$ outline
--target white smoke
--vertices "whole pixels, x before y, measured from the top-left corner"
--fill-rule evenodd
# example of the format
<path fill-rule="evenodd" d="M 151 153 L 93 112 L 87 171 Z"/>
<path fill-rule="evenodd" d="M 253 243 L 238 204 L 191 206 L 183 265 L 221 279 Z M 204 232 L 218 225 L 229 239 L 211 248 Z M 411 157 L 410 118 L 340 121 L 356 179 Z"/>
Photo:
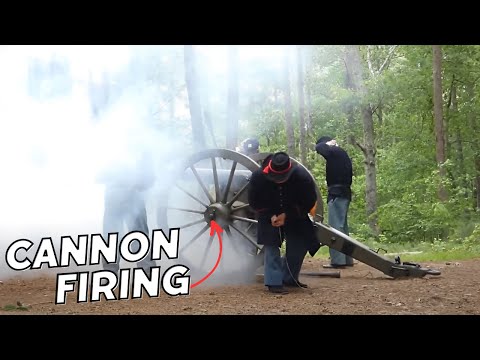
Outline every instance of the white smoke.
<path fill-rule="evenodd" d="M 19 239 L 26 238 L 37 244 L 44 237 L 51 237 L 57 247 L 61 236 L 71 236 L 74 240 L 78 235 L 101 233 L 104 207 L 104 189 L 97 176 L 105 166 L 121 158 L 123 166 L 134 161 L 128 149 L 142 148 L 152 154 L 155 165 L 156 182 L 146 193 L 148 221 L 150 229 L 162 228 L 169 234 L 161 218 L 161 206 L 174 206 L 192 209 L 203 209 L 190 198 L 181 195 L 173 184 L 180 183 L 184 173 L 178 166 L 189 154 L 190 134 L 179 135 L 169 123 L 169 131 L 152 125 L 151 105 L 169 101 L 158 97 L 155 86 L 136 80 L 139 72 L 129 73 L 128 64 L 134 50 L 132 47 L 100 46 L 9 46 L 1 49 L 0 64 L 0 160 L 1 169 L 0 186 L 0 279 L 4 280 L 12 275 L 35 276 L 40 272 L 13 272 L 5 263 L 5 252 L 9 245 Z M 232 245 L 232 240 L 244 245 L 245 241 L 232 229 L 232 239 L 223 231 L 224 249 L 222 261 L 210 284 L 251 280 L 251 264 L 242 245 L 239 252 Z M 97 118 L 93 116 L 89 91 L 89 80 L 99 83 L 121 72 L 131 77 L 129 86 L 120 88 L 114 99 L 104 106 Z M 62 80 L 39 81 L 29 73 L 29 66 L 36 61 L 48 61 L 58 58 L 68 65 L 71 76 L 71 88 L 67 91 L 55 90 Z M 202 215 L 168 210 L 168 227 L 172 228 L 202 218 Z M 209 228 L 197 242 L 197 249 L 189 252 L 189 262 L 197 266 L 202 262 L 209 239 Z M 197 279 L 212 268 L 218 254 L 218 241 L 216 237 L 201 269 L 196 275 Z M 181 231 L 181 244 L 189 240 L 208 223 L 205 222 Z M 208 204 L 208 199 L 195 180 L 188 189 Z M 33 96 L 29 86 L 33 88 L 43 96 Z M 35 252 L 32 248 L 28 253 L 31 261 Z M 169 204 L 162 196 L 167 192 Z M 207 158 L 206 170 L 211 167 Z M 236 273 L 235 280 L 230 274 Z M 225 168 L 230 170 L 230 162 Z"/>
<path fill-rule="evenodd" d="M 129 160 L 129 153 L 124 151 L 133 142 L 158 155 L 155 161 L 182 145 L 182 141 L 155 131 L 147 126 L 149 98 L 142 92 L 125 89 L 115 102 L 104 109 L 99 119 L 93 119 L 88 91 L 88 78 L 98 81 L 102 79 L 102 74 L 122 71 L 128 63 L 130 54 L 128 47 L 45 47 L 13 46 L 3 49 L 0 66 L 0 165 L 2 170 L 0 180 L 0 277 L 5 278 L 13 274 L 5 263 L 5 253 L 8 246 L 17 239 L 26 238 L 37 244 L 42 237 L 51 237 L 57 246 L 62 235 L 69 235 L 75 239 L 80 234 L 102 233 L 103 203 L 103 185 L 97 182 L 97 175 L 100 170 L 115 159 Z M 36 82 L 36 74 L 29 71 L 29 66 L 36 61 L 47 63 L 56 58 L 63 59 L 69 67 L 71 78 L 71 91 L 52 93 L 52 88 L 58 87 L 60 81 L 52 77 Z M 28 89 L 32 84 L 32 77 L 37 90 L 36 96 Z M 31 260 L 35 251 L 29 250 Z M 170 180 L 165 175 L 161 181 Z"/>

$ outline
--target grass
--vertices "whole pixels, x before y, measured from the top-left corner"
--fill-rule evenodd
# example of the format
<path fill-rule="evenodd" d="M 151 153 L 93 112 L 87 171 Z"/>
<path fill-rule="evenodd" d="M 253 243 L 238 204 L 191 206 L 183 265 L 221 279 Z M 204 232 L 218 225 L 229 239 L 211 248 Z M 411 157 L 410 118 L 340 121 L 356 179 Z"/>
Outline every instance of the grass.
<path fill-rule="evenodd" d="M 28 307 L 21 305 L 23 306 L 19 306 L 11 304 L 6 304 L 8 305 L 3 306 L 1 310 L 6 311 L 15 311 L 19 310 L 23 311 L 27 311 L 29 310 Z"/>
<path fill-rule="evenodd" d="M 382 243 L 371 241 L 360 241 L 364 244 L 381 255 L 392 259 L 399 254 L 402 262 L 406 261 L 411 262 L 437 262 L 461 260 L 480 258 L 480 239 L 469 239 L 462 241 L 440 241 L 428 242 L 394 243 Z M 323 245 L 314 257 L 327 260 L 329 257 L 329 248 Z"/>

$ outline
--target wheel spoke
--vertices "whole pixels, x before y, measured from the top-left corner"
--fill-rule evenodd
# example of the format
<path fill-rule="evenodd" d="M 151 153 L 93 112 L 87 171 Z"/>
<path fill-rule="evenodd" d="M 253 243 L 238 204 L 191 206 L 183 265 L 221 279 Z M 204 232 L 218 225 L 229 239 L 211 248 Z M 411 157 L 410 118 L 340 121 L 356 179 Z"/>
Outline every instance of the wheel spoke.
<path fill-rule="evenodd" d="M 247 181 L 247 182 L 235 195 L 227 204 L 230 208 L 234 202 L 238 199 L 247 188 L 249 184 L 249 181 Z"/>
<path fill-rule="evenodd" d="M 220 191 L 218 177 L 217 169 L 216 165 L 216 161 L 215 157 L 213 157 L 211 158 L 212 162 L 212 167 L 214 182 L 216 198 L 215 197 L 216 201 L 220 201 Z"/>
<path fill-rule="evenodd" d="M 256 220 L 244 217 L 233 215 L 231 215 L 231 218 L 235 219 L 240 221 L 247 222 L 254 224 L 256 224 L 259 222 Z"/>
<path fill-rule="evenodd" d="M 178 227 L 186 229 L 184 238 L 181 242 L 179 252 L 182 258 L 189 259 L 193 256 L 192 267 L 200 269 L 208 268 L 213 259 L 218 253 L 216 235 L 210 236 L 209 231 L 211 225 L 205 214 L 211 211 L 213 217 L 217 216 L 220 223 L 226 222 L 224 229 L 224 247 L 234 252 L 233 258 L 241 256 L 246 252 L 249 260 L 244 265 L 251 265 L 252 255 L 257 260 L 263 260 L 258 257 L 262 250 L 263 246 L 257 244 L 256 233 L 257 220 L 247 198 L 251 173 L 258 170 L 259 166 L 254 158 L 246 157 L 232 150 L 215 148 L 202 150 L 191 155 L 184 163 L 185 177 L 171 183 L 185 194 L 173 193 L 179 198 L 170 198 L 173 202 L 161 204 L 160 212 L 167 212 L 170 217 L 175 215 L 184 220 L 174 221 L 178 224 L 185 224 Z M 226 271 L 236 264 L 229 264 L 226 257 L 220 262 L 218 272 L 222 273 L 222 267 Z M 169 224 L 170 228 L 176 224 Z M 168 189 L 169 194 L 173 189 Z"/>
<path fill-rule="evenodd" d="M 190 167 L 190 168 L 197 179 L 198 182 L 208 198 L 211 204 L 215 202 L 208 190 L 201 179 L 193 164 Z"/>
<path fill-rule="evenodd" d="M 229 225 L 238 232 L 247 240 L 252 244 L 258 249 L 262 249 L 261 248 L 254 239 L 253 239 L 247 234 L 232 224 Z"/>
<path fill-rule="evenodd" d="M 242 204 L 244 205 L 241 205 L 237 207 L 232 207 L 231 212 L 235 212 L 245 208 L 247 208 L 251 205 L 247 204 Z"/>
<path fill-rule="evenodd" d="M 182 187 L 180 185 L 176 184 L 177 187 L 181 190 L 187 195 L 199 203 L 206 208 L 208 208 L 208 205 L 207 205 L 196 197 L 190 193 Z"/>
<path fill-rule="evenodd" d="M 227 228 L 226 226 L 225 231 L 234 250 L 237 254 L 241 254 L 241 252 L 239 250 L 238 245 L 235 240 L 228 226 Z"/>
<path fill-rule="evenodd" d="M 209 241 L 205 249 L 203 257 L 201 261 L 200 268 L 203 268 L 204 265 L 209 251 L 213 243 L 213 240 L 215 235 L 211 235 L 213 236 L 210 236 Z"/>
<path fill-rule="evenodd" d="M 195 222 L 191 222 L 179 227 L 181 229 L 187 228 L 193 226 L 197 224 L 199 224 L 205 221 L 205 220 L 203 217 L 202 219 L 194 221 Z M 208 224 L 207 225 L 208 227 Z"/>
<path fill-rule="evenodd" d="M 166 207 L 167 210 L 176 210 L 186 212 L 201 214 L 204 214 L 204 211 L 198 210 L 194 210 L 181 208 L 171 207 Z"/>
<path fill-rule="evenodd" d="M 182 254 L 186 249 L 188 249 L 210 226 L 209 224 L 208 224 L 198 232 L 179 252 L 179 258 L 181 253 Z"/>
<path fill-rule="evenodd" d="M 233 161 L 232 167 L 230 171 L 229 177 L 225 190 L 223 197 L 223 201 L 221 202 L 225 203 L 227 202 L 228 194 L 228 193 L 230 190 L 231 185 L 236 167 L 237 165 L 237 161 Z"/>

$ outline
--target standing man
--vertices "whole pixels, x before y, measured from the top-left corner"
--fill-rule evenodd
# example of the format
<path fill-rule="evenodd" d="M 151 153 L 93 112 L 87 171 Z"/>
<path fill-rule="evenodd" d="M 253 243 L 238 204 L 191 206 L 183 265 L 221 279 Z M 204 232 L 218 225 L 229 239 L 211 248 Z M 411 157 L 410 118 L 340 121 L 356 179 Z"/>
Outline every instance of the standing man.
<path fill-rule="evenodd" d="M 116 130 L 116 141 L 103 146 L 105 150 L 97 156 L 101 158 L 97 176 L 97 183 L 104 185 L 104 202 L 103 235 L 106 241 L 109 233 L 118 233 L 118 247 L 122 238 L 131 231 L 141 231 L 150 238 L 145 200 L 145 196 L 155 183 L 155 174 L 154 161 L 150 144 L 146 136 L 147 131 L 139 126 L 141 120 L 113 116 L 108 123 L 99 124 L 106 126 L 103 130 L 107 135 Z M 156 261 L 151 260 L 151 250 L 146 257 L 137 263 L 137 267 L 141 267 L 149 274 L 150 268 L 157 266 Z M 103 269 L 118 274 L 120 267 L 120 257 L 117 255 L 117 263 L 111 263 L 103 262 Z M 137 252 L 141 243 L 137 241 L 132 241 L 130 251 Z"/>
<path fill-rule="evenodd" d="M 264 283 L 270 292 L 284 294 L 288 293 L 284 286 L 297 286 L 307 288 L 306 284 L 301 283 L 298 278 L 307 250 L 313 256 L 317 250 L 313 224 L 308 215 L 317 200 L 315 185 L 312 178 L 302 167 L 293 165 L 288 154 L 284 152 L 278 152 L 267 157 L 263 163 L 261 168 L 252 173 L 248 194 L 249 204 L 258 213 L 257 238 L 257 243 L 264 246 Z M 280 248 L 285 236 L 286 243 L 286 256 L 282 260 Z"/>
<path fill-rule="evenodd" d="M 328 136 L 324 136 L 319 138 L 316 144 L 316 151 L 326 159 L 326 180 L 328 188 L 328 195 L 327 199 L 328 209 L 328 221 L 329 225 L 347 235 L 349 235 L 348 223 L 347 218 L 349 206 L 351 199 L 351 188 L 353 172 L 351 159 L 345 150 L 338 146 L 336 140 Z M 330 265 L 324 265 L 325 268 L 343 268 L 346 266 L 353 266 L 353 258 L 338 251 L 330 248 Z"/>

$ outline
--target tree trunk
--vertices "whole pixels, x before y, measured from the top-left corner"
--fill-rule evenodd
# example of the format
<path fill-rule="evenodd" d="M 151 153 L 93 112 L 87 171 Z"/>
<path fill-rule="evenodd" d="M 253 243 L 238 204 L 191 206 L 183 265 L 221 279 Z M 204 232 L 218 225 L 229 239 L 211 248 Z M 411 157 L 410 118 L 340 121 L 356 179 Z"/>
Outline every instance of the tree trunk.
<path fill-rule="evenodd" d="M 306 148 L 306 137 L 305 116 L 304 118 L 305 111 L 304 88 L 304 76 L 303 71 L 302 50 L 301 46 L 297 45 L 297 80 L 298 92 L 299 114 L 300 144 L 300 160 L 302 164 L 307 165 L 306 162 L 307 149 Z"/>
<path fill-rule="evenodd" d="M 289 71 L 290 69 L 289 54 L 288 49 L 285 51 L 284 66 L 284 70 L 283 72 L 284 76 L 283 83 L 283 87 L 285 106 L 285 118 L 286 126 L 287 146 L 288 152 L 290 156 L 295 157 L 295 141 L 293 124 L 292 115 L 292 105 L 290 85 L 290 75 Z"/>
<path fill-rule="evenodd" d="M 374 128 L 371 106 L 367 104 L 362 106 L 362 113 L 364 132 L 364 150 L 365 162 L 366 184 L 366 208 L 369 225 L 375 235 L 379 235 L 380 231 L 378 227 L 378 222 L 376 213 L 377 209 L 377 203 L 376 164 L 376 151 L 374 141 Z"/>
<path fill-rule="evenodd" d="M 346 49 L 346 53 L 345 62 L 349 81 L 353 90 L 360 96 L 361 104 L 361 111 L 363 123 L 364 141 L 363 145 L 357 144 L 361 149 L 364 155 L 365 159 L 366 187 L 366 211 L 369 225 L 373 233 L 377 236 L 380 232 L 376 214 L 377 206 L 376 162 L 376 152 L 372 109 L 367 99 L 368 91 L 364 83 L 362 66 L 359 47 L 355 45 L 349 45 Z"/>
<path fill-rule="evenodd" d="M 313 123 L 312 102 L 311 89 L 310 87 L 307 83 L 305 87 L 306 93 L 306 114 L 307 112 L 306 123 L 307 135 L 313 135 L 312 132 Z"/>
<path fill-rule="evenodd" d="M 445 150 L 445 159 L 452 158 L 452 151 L 451 147 L 452 143 L 449 139 L 449 135 L 450 129 L 449 130 L 450 122 L 450 118 L 455 112 L 453 108 L 453 103 L 452 99 L 456 96 L 455 79 L 455 75 L 453 75 L 447 102 L 443 116 L 443 127 Z M 461 185 L 458 184 L 459 179 L 456 176 L 455 169 L 453 170 L 446 168 L 446 177 L 451 181 L 453 188 L 457 188 Z M 453 143 L 455 145 L 455 139 Z"/>
<path fill-rule="evenodd" d="M 238 129 L 239 107 L 239 95 L 238 72 L 238 46 L 232 44 L 228 49 L 229 72 L 228 73 L 228 99 L 227 120 L 226 129 L 227 127 L 226 146 L 229 149 L 235 149 L 238 143 Z"/>
<path fill-rule="evenodd" d="M 348 139 L 347 137 L 347 142 L 352 145 L 356 145 L 356 140 L 354 136 L 354 129 L 355 121 L 354 106 L 352 98 L 350 96 L 343 105 L 343 110 L 347 117 L 347 121 L 349 132 Z M 352 62 L 351 58 L 351 54 L 347 47 L 345 55 L 345 65 L 346 69 L 345 74 L 345 88 L 349 90 L 354 90 L 354 85 L 352 81 L 352 76 L 350 67 Z"/>
<path fill-rule="evenodd" d="M 442 114 L 443 120 L 443 140 L 445 148 L 445 159 L 450 158 L 451 158 L 451 145 L 449 139 L 450 114 L 449 113 L 451 106 L 453 110 L 452 100 L 454 95 L 455 89 L 454 80 L 453 78 L 448 102 L 446 109 L 446 114 Z M 442 105 L 443 103 L 443 97 L 442 99 Z M 452 111 L 454 113 L 456 111 Z M 443 88 L 442 91 L 443 93 Z"/>
<path fill-rule="evenodd" d="M 212 119 L 211 102 L 209 90 L 210 89 L 209 84 L 210 79 L 208 71 L 207 72 L 204 68 L 203 71 L 199 72 L 197 77 L 199 85 L 199 90 L 201 107 L 205 138 L 205 147 L 218 147 L 215 135 L 215 130 L 212 123 Z M 205 62 L 205 58 L 197 59 L 196 64 L 199 64 L 199 68 L 202 69 Z M 223 131 L 221 136 L 223 140 Z"/>
<path fill-rule="evenodd" d="M 195 150 L 205 148 L 205 138 L 202 117 L 201 103 L 195 66 L 195 57 L 194 50 L 192 45 L 185 45 L 184 48 L 185 74 L 187 89 L 192 128 L 193 144 Z"/>
<path fill-rule="evenodd" d="M 378 125 L 377 130 L 378 128 L 377 135 L 377 140 L 378 138 L 380 142 L 381 141 L 383 140 L 384 132 L 384 123 L 383 110 L 383 106 L 382 101 L 380 101 L 375 112 L 376 116 L 377 114 Z"/>
<path fill-rule="evenodd" d="M 311 87 L 309 82 L 307 81 L 305 84 L 306 109 L 306 128 L 307 136 L 312 135 L 313 117 L 312 110 Z M 304 53 L 304 74 L 308 74 L 311 67 L 312 59 L 312 46 L 306 46 Z"/>
<path fill-rule="evenodd" d="M 473 135 L 472 147 L 474 154 L 474 166 L 475 170 L 474 185 L 474 207 L 476 211 L 480 211 L 480 141 L 478 135 L 478 128 L 477 119 L 474 111 L 473 110 L 475 103 L 475 97 L 473 85 L 474 84 L 468 83 L 466 87 L 468 94 L 468 98 L 470 102 L 470 110 L 468 113 L 470 127 L 472 131 Z"/>
<path fill-rule="evenodd" d="M 450 127 L 455 129 L 454 141 L 457 163 L 455 178 L 459 180 L 456 182 L 463 192 L 465 198 L 469 197 L 468 196 L 467 191 L 468 184 L 467 186 L 466 176 L 464 156 L 462 138 L 460 128 L 458 125 L 458 120 L 456 117 L 458 113 L 457 86 L 455 82 L 452 83 L 451 97 L 452 95 L 452 110 L 453 118 L 457 121 L 453 122 L 449 121 L 451 126 Z M 446 138 L 448 142 L 448 137 L 446 137 Z M 454 123 L 454 126 L 451 125 Z"/>
<path fill-rule="evenodd" d="M 440 181 L 438 191 L 438 196 L 440 201 L 444 202 L 448 200 L 448 195 L 443 182 L 446 176 L 446 171 L 443 165 L 444 165 L 446 159 L 445 156 L 444 128 L 443 127 L 443 109 L 442 86 L 442 53 L 441 46 L 437 45 L 433 45 L 433 85 L 434 119 L 435 125 L 436 147 L 436 160 L 439 167 L 439 171 Z"/>

